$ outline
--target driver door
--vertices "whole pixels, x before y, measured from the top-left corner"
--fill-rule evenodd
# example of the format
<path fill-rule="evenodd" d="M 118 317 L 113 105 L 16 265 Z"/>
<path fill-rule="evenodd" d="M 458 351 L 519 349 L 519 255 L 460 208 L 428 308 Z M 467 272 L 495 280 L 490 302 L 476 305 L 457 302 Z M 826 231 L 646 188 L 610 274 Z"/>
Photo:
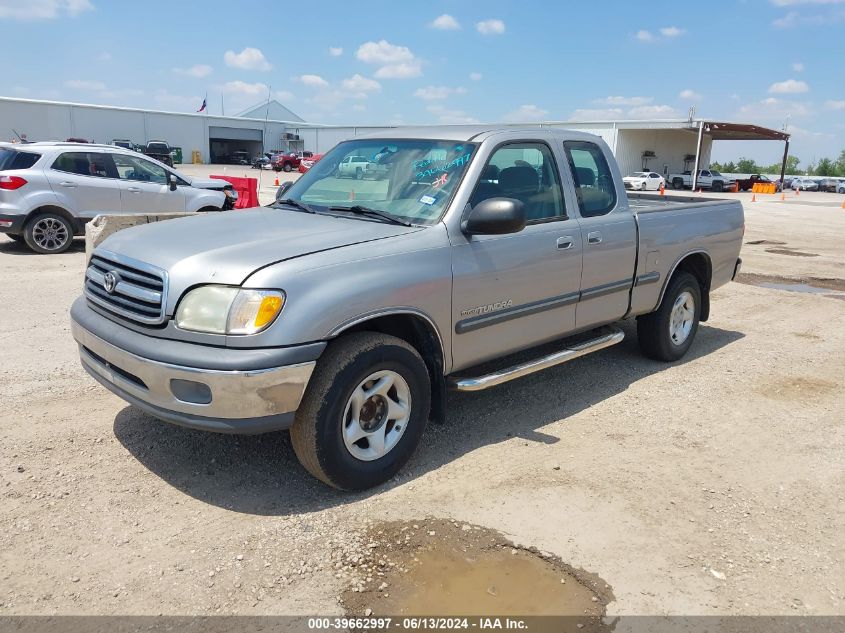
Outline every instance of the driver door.
<path fill-rule="evenodd" d="M 566 212 L 555 152 L 546 142 L 509 142 L 495 149 L 475 186 L 469 205 L 475 205 L 485 199 L 496 197 L 516 198 L 524 203 L 528 225 L 520 232 L 504 235 L 452 236 L 453 294 L 452 298 L 453 354 L 453 369 L 461 369 L 507 353 L 523 349 L 562 337 L 575 328 L 575 314 L 580 289 L 582 242 L 578 221 Z"/>
<path fill-rule="evenodd" d="M 184 213 L 186 209 L 186 197 L 184 191 L 178 187 L 175 191 L 171 191 L 167 180 L 169 173 L 161 166 L 143 158 L 121 154 L 111 154 L 118 173 L 122 209 L 124 214 L 141 213 Z"/>

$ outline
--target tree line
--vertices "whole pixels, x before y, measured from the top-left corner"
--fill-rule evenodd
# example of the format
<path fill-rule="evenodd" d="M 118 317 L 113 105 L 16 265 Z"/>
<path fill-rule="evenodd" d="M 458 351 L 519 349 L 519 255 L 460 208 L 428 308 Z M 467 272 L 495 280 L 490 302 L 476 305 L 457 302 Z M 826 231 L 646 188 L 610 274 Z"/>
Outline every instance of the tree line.
<path fill-rule="evenodd" d="M 826 157 L 819 160 L 815 163 L 810 162 L 804 170 L 800 166 L 801 160 L 797 157 L 790 154 L 787 158 L 785 174 L 798 175 L 834 177 L 845 177 L 845 150 L 842 150 L 838 158 L 834 160 Z M 781 168 L 780 162 L 769 165 L 759 165 L 752 159 L 742 157 L 735 162 L 731 161 L 725 163 L 711 162 L 710 168 L 714 170 L 727 173 L 754 174 L 752 173 L 780 174 Z"/>

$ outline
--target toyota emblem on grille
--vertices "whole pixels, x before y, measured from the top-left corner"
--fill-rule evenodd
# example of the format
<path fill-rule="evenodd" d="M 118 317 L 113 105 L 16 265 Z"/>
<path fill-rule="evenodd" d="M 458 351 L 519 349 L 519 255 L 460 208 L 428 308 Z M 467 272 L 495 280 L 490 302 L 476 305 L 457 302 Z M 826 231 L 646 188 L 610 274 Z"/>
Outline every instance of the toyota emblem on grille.
<path fill-rule="evenodd" d="M 106 291 L 110 294 L 114 292 L 119 279 L 118 275 L 115 272 L 111 271 L 106 273 L 103 277 L 103 286 Z"/>

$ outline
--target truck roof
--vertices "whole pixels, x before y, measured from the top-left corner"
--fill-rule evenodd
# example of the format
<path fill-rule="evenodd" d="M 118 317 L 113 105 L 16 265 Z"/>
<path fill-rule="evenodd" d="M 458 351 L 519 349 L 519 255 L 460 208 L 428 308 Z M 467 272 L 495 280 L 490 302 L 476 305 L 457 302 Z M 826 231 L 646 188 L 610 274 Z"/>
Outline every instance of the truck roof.
<path fill-rule="evenodd" d="M 552 135 L 571 137 L 595 138 L 595 136 L 584 132 L 559 128 L 484 125 L 469 126 L 451 125 L 435 126 L 426 126 L 395 128 L 355 136 L 354 139 L 420 139 L 462 141 L 479 141 L 494 134 L 522 132 L 528 138 Z"/>

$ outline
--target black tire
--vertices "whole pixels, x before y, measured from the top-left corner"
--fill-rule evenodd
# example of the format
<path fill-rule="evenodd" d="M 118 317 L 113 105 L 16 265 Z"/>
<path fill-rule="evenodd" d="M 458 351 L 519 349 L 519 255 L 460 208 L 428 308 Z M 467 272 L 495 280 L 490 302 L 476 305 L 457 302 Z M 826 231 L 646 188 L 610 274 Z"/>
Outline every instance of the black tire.
<path fill-rule="evenodd" d="M 715 192 L 719 192 L 723 191 L 723 182 L 721 181 L 714 181 L 711 185 L 711 190 Z"/>
<path fill-rule="evenodd" d="M 7 237 L 11 240 L 17 243 L 24 244 L 25 240 L 24 235 L 20 234 L 6 234 Z"/>
<path fill-rule="evenodd" d="M 672 182 L 673 189 L 678 190 L 680 190 L 684 188 L 683 181 L 683 179 L 674 179 Z"/>
<path fill-rule="evenodd" d="M 289 163 L 285 163 L 283 167 L 284 172 L 288 172 L 292 171 L 292 165 Z"/>
<path fill-rule="evenodd" d="M 694 339 L 698 329 L 701 306 L 701 291 L 698 281 L 691 273 L 679 272 L 674 275 L 667 288 L 660 306 L 655 312 L 638 317 L 637 322 L 638 343 L 642 352 L 650 358 L 669 362 L 678 360 L 686 354 Z M 676 301 L 685 292 L 689 292 L 694 302 L 692 326 L 686 338 L 681 344 L 677 344 L 670 335 L 670 328 L 673 308 Z"/>
<path fill-rule="evenodd" d="M 359 166 L 355 171 L 355 178 L 358 180 L 363 180 L 363 171 Z"/>
<path fill-rule="evenodd" d="M 310 473 L 330 486 L 344 490 L 362 490 L 381 484 L 397 473 L 411 457 L 419 443 L 428 420 L 431 396 L 430 379 L 424 362 L 417 351 L 403 340 L 383 334 L 364 332 L 344 336 L 332 342 L 321 357 L 312 376 L 290 432 L 294 450 L 301 463 Z M 347 447 L 342 436 L 346 406 L 358 385 L 374 372 L 383 370 L 396 371 L 405 381 L 410 390 L 411 412 L 404 431 L 393 448 L 380 458 L 368 461 L 356 458 Z"/>
<path fill-rule="evenodd" d="M 38 254 L 57 254 L 66 251 L 72 244 L 74 233 L 73 227 L 69 221 L 61 215 L 47 212 L 34 215 L 27 223 L 24 230 L 24 241 L 29 248 Z M 46 238 L 43 231 L 49 227 L 55 231 L 56 239 L 50 239 L 49 234 Z"/>
<path fill-rule="evenodd" d="M 641 192 L 642 191 L 646 191 L 647 189 L 647 184 L 644 182 L 643 182 L 640 187 Z"/>

